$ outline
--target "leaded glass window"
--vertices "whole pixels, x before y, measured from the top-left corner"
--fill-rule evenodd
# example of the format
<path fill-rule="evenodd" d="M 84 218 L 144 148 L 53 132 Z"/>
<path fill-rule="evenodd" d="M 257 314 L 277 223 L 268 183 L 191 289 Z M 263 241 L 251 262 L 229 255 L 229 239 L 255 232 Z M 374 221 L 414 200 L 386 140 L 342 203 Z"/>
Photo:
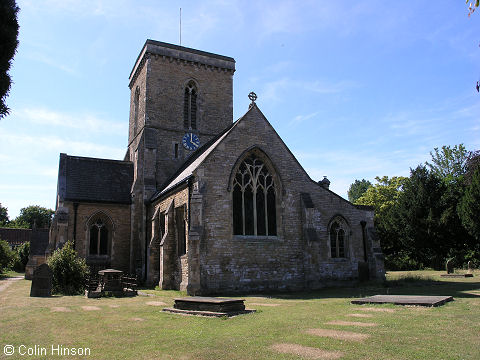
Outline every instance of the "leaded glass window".
<path fill-rule="evenodd" d="M 331 258 L 346 258 L 346 248 L 347 236 L 348 232 L 346 222 L 340 219 L 337 219 L 331 223 L 329 233 L 330 242 Z"/>
<path fill-rule="evenodd" d="M 233 184 L 233 230 L 235 235 L 260 236 L 277 236 L 276 221 L 276 196 L 274 180 L 271 174 L 263 162 L 252 154 L 242 162 L 234 179 Z"/>
<path fill-rule="evenodd" d="M 108 255 L 108 230 L 104 223 L 101 219 L 99 219 L 90 226 L 90 236 L 89 255 Z"/>

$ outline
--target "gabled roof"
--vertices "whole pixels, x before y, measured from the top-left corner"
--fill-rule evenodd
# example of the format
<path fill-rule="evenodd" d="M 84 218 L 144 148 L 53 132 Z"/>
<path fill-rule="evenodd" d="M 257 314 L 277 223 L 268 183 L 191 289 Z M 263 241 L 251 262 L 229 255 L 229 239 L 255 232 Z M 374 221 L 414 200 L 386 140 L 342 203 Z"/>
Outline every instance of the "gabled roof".
<path fill-rule="evenodd" d="M 175 188 L 183 183 L 193 175 L 193 173 L 204 161 L 217 147 L 221 142 L 248 113 L 253 107 L 252 107 L 245 114 L 222 132 L 198 149 L 170 179 L 154 194 L 150 200 L 152 202 L 159 198 L 166 193 Z"/>
<path fill-rule="evenodd" d="M 58 194 L 62 200 L 71 201 L 101 202 L 110 203 L 131 204 L 131 188 L 133 181 L 133 162 L 93 158 L 71 156 L 61 153 L 60 158 L 58 184 Z"/>

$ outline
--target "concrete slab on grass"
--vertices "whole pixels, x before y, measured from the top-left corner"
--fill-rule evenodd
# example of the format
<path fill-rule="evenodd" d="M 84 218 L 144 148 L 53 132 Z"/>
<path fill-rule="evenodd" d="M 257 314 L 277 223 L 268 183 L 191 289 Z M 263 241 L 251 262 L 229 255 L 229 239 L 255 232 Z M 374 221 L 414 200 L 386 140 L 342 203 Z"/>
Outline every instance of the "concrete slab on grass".
<path fill-rule="evenodd" d="M 427 296 L 405 295 L 376 295 L 369 297 L 356 299 L 351 301 L 352 304 L 384 304 L 407 305 L 414 305 L 421 306 L 434 307 L 442 305 L 450 301 L 454 300 L 452 296 Z"/>

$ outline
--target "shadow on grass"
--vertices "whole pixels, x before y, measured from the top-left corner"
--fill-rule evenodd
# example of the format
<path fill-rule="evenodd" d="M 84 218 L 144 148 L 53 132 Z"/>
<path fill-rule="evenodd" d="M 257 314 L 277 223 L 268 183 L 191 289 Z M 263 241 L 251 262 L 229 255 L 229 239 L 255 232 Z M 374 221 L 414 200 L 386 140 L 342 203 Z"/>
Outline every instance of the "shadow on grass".
<path fill-rule="evenodd" d="M 455 298 L 476 298 L 480 299 L 480 282 L 467 281 L 463 282 L 459 281 L 441 281 L 429 277 L 408 276 L 397 279 L 387 280 L 380 282 L 367 282 L 358 284 L 357 286 L 328 288 L 312 291 L 267 293 L 259 294 L 246 293 L 240 295 L 236 293 L 235 297 L 249 296 L 260 296 L 275 299 L 309 300 L 314 299 L 343 298 L 354 298 L 365 297 L 375 295 L 396 295 L 451 296 Z M 475 291 L 479 293 L 470 292 Z"/>

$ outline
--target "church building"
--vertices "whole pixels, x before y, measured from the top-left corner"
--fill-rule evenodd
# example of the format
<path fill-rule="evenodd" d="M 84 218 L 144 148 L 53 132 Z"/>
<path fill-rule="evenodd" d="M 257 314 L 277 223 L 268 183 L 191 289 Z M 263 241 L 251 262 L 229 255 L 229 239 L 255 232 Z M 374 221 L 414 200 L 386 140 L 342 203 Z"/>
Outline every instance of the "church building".
<path fill-rule="evenodd" d="M 71 239 L 78 253 L 92 269 L 113 268 L 136 274 L 148 285 L 158 284 L 160 288 L 186 290 L 190 295 L 266 291 L 293 291 L 318 288 L 365 279 L 380 279 L 384 277 L 383 255 L 374 230 L 372 208 L 354 205 L 331 191 L 326 178 L 318 182 L 312 180 L 279 136 L 256 104 L 256 94 L 250 93 L 250 106 L 240 119 L 233 121 L 233 78 L 236 63 L 233 58 L 147 39 L 134 65 L 129 78 L 130 104 L 128 147 L 124 160 L 90 158 L 60 154 L 55 218 L 51 227 L 47 255 Z"/>

